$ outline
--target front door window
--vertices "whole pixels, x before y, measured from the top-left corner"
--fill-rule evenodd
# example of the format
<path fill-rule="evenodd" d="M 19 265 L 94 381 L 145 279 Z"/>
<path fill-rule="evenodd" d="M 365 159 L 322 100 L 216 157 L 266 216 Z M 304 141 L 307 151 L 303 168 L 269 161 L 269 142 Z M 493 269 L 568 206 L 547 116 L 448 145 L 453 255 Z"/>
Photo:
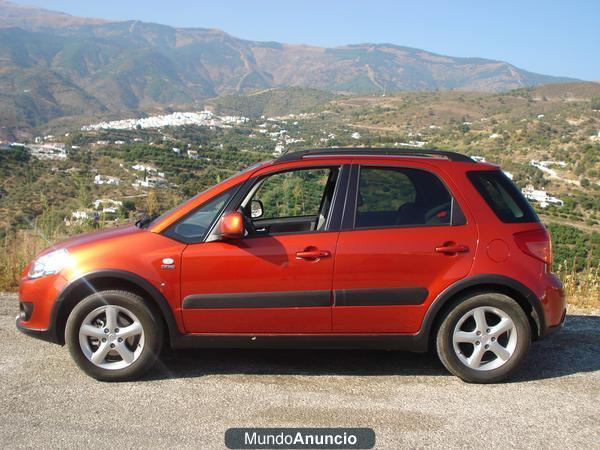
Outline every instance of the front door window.
<path fill-rule="evenodd" d="M 252 223 L 250 234 L 266 234 L 312 232 L 325 230 L 332 203 L 339 168 L 319 168 L 307 168 L 277 173 L 261 179 L 250 191 L 242 203 L 241 210 Z"/>

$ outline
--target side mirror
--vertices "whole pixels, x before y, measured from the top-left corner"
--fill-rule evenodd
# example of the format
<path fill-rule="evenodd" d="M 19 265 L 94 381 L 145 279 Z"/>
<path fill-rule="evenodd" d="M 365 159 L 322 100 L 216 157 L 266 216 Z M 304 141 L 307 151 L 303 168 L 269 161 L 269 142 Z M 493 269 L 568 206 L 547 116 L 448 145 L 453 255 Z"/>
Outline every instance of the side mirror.
<path fill-rule="evenodd" d="M 251 209 L 251 218 L 254 218 L 253 219 L 262 217 L 264 213 L 264 209 L 263 204 L 260 200 L 252 200 L 250 205 Z"/>
<path fill-rule="evenodd" d="M 231 239 L 238 239 L 243 237 L 245 232 L 243 217 L 241 213 L 236 211 L 232 211 L 227 213 L 223 215 L 220 221 L 220 231 L 221 237 Z"/>

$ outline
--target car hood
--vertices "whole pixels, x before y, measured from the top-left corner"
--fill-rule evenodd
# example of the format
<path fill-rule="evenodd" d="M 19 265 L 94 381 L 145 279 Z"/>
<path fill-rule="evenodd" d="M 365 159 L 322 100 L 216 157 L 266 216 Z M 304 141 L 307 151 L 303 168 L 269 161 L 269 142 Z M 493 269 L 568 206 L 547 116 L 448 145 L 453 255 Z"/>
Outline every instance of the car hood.
<path fill-rule="evenodd" d="M 57 243 L 46 249 L 37 256 L 40 256 L 51 251 L 63 248 L 70 249 L 87 244 L 106 240 L 142 232 L 147 232 L 147 230 L 139 228 L 133 224 L 111 228 L 103 229 L 78 235 Z"/>

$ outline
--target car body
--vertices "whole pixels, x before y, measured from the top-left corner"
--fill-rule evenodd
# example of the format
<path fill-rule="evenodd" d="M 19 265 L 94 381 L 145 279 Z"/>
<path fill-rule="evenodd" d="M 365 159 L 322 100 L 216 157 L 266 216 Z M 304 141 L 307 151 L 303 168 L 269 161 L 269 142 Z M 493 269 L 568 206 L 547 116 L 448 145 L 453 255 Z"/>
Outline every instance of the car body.
<path fill-rule="evenodd" d="M 564 323 L 566 302 L 562 284 L 552 272 L 549 235 L 527 202 L 497 166 L 474 161 L 457 153 L 431 150 L 341 149 L 299 151 L 253 167 L 219 184 L 143 226 L 129 225 L 77 236 L 46 249 L 24 271 L 20 285 L 21 312 L 16 324 L 22 332 L 56 343 L 70 345 L 72 354 L 82 345 L 91 355 L 102 341 L 101 335 L 69 344 L 69 318 L 82 300 L 112 290 L 134 295 L 161 328 L 170 347 L 262 347 L 379 348 L 426 351 L 437 341 L 444 319 L 464 301 L 483 294 L 498 295 L 520 307 L 519 317 L 529 329 L 520 331 L 520 343 L 541 338 Z M 493 382 L 508 376 L 514 368 L 474 369 L 461 374 L 459 366 L 449 369 L 467 381 Z M 134 369 L 119 377 L 118 369 L 91 367 L 87 372 L 99 379 L 123 379 L 139 375 Z M 512 309 L 482 302 L 488 317 Z M 91 324 L 102 329 L 108 321 L 108 314 L 101 313 Z M 454 342 L 455 356 L 461 357 L 461 342 Z M 45 271 L 43 256 L 50 255 L 50 270 Z M 120 319 L 131 325 L 124 305 Z"/>

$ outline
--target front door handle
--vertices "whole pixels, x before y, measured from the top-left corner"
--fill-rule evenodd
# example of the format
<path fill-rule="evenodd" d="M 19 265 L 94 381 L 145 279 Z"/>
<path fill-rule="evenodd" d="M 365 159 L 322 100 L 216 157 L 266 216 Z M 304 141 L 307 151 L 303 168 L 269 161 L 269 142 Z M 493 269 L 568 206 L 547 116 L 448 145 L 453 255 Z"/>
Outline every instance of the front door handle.
<path fill-rule="evenodd" d="M 465 245 L 461 245 L 450 242 L 451 243 L 446 243 L 441 246 L 439 246 L 435 248 L 436 252 L 447 254 L 449 254 L 464 253 L 469 251 L 469 247 Z"/>
<path fill-rule="evenodd" d="M 308 247 L 302 251 L 296 253 L 296 258 L 301 259 L 312 260 L 316 260 L 327 257 L 331 256 L 331 252 L 326 250 L 321 250 L 315 247 L 310 246 L 312 247 Z"/>

